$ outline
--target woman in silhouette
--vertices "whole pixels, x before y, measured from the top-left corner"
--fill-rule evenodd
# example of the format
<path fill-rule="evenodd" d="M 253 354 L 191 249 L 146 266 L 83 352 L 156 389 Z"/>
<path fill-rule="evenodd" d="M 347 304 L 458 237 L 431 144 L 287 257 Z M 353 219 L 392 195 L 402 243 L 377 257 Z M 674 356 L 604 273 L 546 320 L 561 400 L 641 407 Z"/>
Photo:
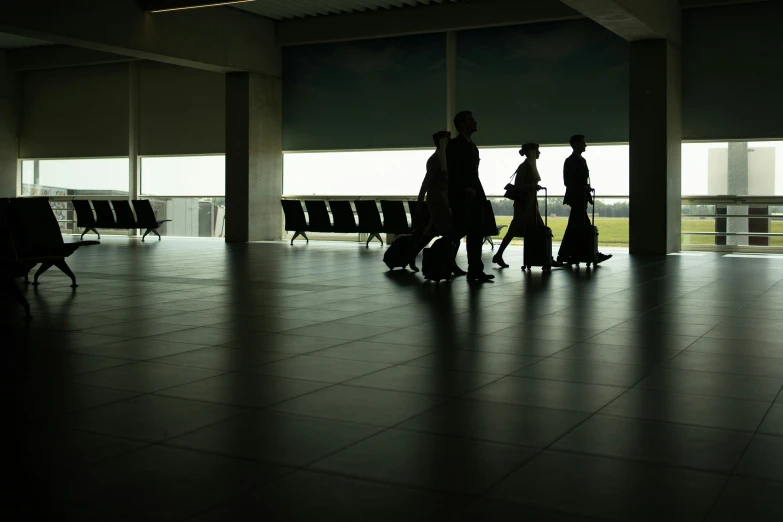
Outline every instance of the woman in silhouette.
<path fill-rule="evenodd" d="M 451 138 L 451 133 L 447 131 L 439 131 L 432 136 L 436 149 L 427 162 L 426 169 L 426 174 L 422 184 L 418 198 L 419 205 L 423 205 L 425 200 L 429 210 L 431 220 L 418 240 L 413 252 L 412 261 L 408 264 L 412 270 L 417 272 L 416 257 L 421 250 L 436 236 L 450 236 L 452 226 L 452 215 L 449 204 L 448 193 L 448 176 L 445 153 L 446 148 Z M 455 271 L 460 270 L 455 264 Z"/>
<path fill-rule="evenodd" d="M 519 166 L 514 174 L 514 215 L 500 246 L 497 253 L 491 258 L 494 263 L 505 269 L 509 266 L 503 259 L 503 253 L 514 237 L 524 237 L 528 226 L 545 226 L 538 207 L 537 192 L 542 188 L 538 185 L 541 180 L 537 167 L 537 160 L 540 156 L 539 144 L 535 143 L 525 143 L 518 153 L 526 158 Z"/>

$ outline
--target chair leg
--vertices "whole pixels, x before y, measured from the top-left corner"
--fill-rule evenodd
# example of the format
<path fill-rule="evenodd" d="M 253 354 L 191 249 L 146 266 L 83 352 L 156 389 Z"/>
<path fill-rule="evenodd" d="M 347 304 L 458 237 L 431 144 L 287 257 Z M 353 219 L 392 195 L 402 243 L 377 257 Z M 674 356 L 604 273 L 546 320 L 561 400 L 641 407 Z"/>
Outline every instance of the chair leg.
<path fill-rule="evenodd" d="M 299 231 L 295 231 L 295 233 L 291 240 L 290 245 L 292 246 L 296 238 L 303 234 Z"/>
<path fill-rule="evenodd" d="M 153 231 L 151 229 L 147 229 L 143 235 L 142 238 L 142 242 L 144 242 L 147 235 Z"/>
<path fill-rule="evenodd" d="M 55 265 L 55 263 L 53 262 L 43 262 L 36 273 L 35 272 L 33 284 L 35 286 L 39 285 L 38 278 L 51 267 Z"/>
<path fill-rule="evenodd" d="M 304 237 L 306 241 L 306 244 L 309 244 L 309 239 L 306 234 L 305 232 L 301 232 L 302 237 Z"/>
<path fill-rule="evenodd" d="M 82 234 L 81 237 L 82 240 L 87 233 L 91 231 L 95 233 L 97 236 L 99 241 L 100 239 L 100 235 L 98 231 L 93 227 L 87 227 Z"/>
<path fill-rule="evenodd" d="M 22 306 L 25 311 L 25 318 L 28 320 L 32 319 L 30 311 L 30 307 L 28 302 L 23 294 L 17 286 L 13 278 L 6 278 L 6 283 L 9 290 L 19 304 Z"/>
<path fill-rule="evenodd" d="M 75 288 L 78 287 L 75 276 L 69 267 L 65 259 L 61 259 L 53 264 L 64 273 L 71 278 L 72 282 L 71 288 Z"/>

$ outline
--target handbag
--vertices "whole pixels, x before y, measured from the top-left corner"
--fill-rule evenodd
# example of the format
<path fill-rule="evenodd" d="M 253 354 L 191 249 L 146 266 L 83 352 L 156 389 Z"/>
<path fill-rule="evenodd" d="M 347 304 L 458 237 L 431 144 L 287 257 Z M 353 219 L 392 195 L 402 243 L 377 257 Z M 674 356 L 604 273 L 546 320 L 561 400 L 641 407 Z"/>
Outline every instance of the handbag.
<path fill-rule="evenodd" d="M 517 191 L 515 185 L 514 185 L 510 183 L 504 187 L 505 192 L 504 194 L 504 198 L 511 199 L 509 200 L 515 201 L 517 197 Z"/>

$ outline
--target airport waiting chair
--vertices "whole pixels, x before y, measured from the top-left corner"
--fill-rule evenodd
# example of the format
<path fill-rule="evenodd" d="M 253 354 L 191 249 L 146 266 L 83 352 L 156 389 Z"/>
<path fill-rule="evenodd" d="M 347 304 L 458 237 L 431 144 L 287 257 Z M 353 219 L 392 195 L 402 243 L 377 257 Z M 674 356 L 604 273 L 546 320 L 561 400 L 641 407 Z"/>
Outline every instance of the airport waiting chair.
<path fill-rule="evenodd" d="M 132 201 L 136 216 L 136 220 L 137 228 L 141 228 L 146 229 L 142 237 L 142 243 L 150 232 L 154 234 L 160 239 L 161 237 L 157 230 L 163 224 L 171 221 L 170 219 L 158 220 L 149 200 L 134 200 Z"/>
<path fill-rule="evenodd" d="M 333 232 L 333 229 L 327 208 L 325 200 L 305 200 L 304 202 L 308 216 L 308 230 L 311 232 Z"/>
<path fill-rule="evenodd" d="M 410 233 L 411 229 L 409 225 L 405 209 L 404 201 L 394 200 L 381 200 L 380 203 L 383 214 L 383 233 L 398 235 Z"/>
<path fill-rule="evenodd" d="M 97 229 L 97 222 L 95 216 L 88 200 L 79 200 L 73 199 L 72 203 L 77 215 L 77 227 L 84 228 L 81 238 L 83 240 L 85 234 L 91 231 L 95 233 L 100 240 L 100 234 Z"/>
<path fill-rule="evenodd" d="M 24 277 L 28 270 L 18 256 L 17 251 L 10 228 L 10 215 L 9 200 L 5 198 L 0 199 L 0 275 L 7 290 L 23 308 L 27 319 L 31 319 L 30 308 L 29 304 L 24 295 L 18 287 L 15 280 Z"/>
<path fill-rule="evenodd" d="M 358 228 L 355 220 L 353 208 L 352 209 L 350 201 L 344 200 L 336 200 L 328 202 L 331 210 L 333 222 L 333 231 L 339 233 L 358 233 Z"/>
<path fill-rule="evenodd" d="M 358 232 L 368 234 L 368 238 L 365 246 L 368 247 L 370 242 L 373 238 L 377 238 L 383 247 L 383 242 L 380 233 L 383 229 L 381 218 L 376 201 L 372 200 L 355 200 L 354 203 L 359 219 Z"/>
<path fill-rule="evenodd" d="M 116 223 L 115 228 L 124 229 L 135 229 L 140 228 L 138 225 L 128 200 L 113 200 L 112 205 L 116 218 Z"/>
<path fill-rule="evenodd" d="M 309 243 L 306 233 L 308 229 L 308 224 L 300 201 L 296 200 L 284 200 L 280 201 L 283 209 L 285 221 L 284 226 L 286 231 L 295 232 L 290 244 L 293 245 L 294 240 L 300 235 Z"/>
<path fill-rule="evenodd" d="M 96 217 L 96 229 L 100 228 L 103 229 L 112 229 L 117 228 L 116 219 L 115 221 L 114 213 L 108 200 L 93 200 L 91 201 Z"/>
<path fill-rule="evenodd" d="M 9 200 L 9 227 L 17 252 L 18 259 L 25 267 L 25 282 L 29 282 L 27 274 L 36 265 L 40 263 L 40 267 L 34 276 L 33 284 L 37 286 L 39 277 L 52 266 L 59 268 L 62 272 L 69 276 L 72 282 L 72 287 L 77 287 L 75 276 L 64 259 L 72 255 L 79 247 L 101 244 L 97 241 L 82 241 L 65 243 L 56 218 L 46 197 L 35 198 L 16 198 Z"/>

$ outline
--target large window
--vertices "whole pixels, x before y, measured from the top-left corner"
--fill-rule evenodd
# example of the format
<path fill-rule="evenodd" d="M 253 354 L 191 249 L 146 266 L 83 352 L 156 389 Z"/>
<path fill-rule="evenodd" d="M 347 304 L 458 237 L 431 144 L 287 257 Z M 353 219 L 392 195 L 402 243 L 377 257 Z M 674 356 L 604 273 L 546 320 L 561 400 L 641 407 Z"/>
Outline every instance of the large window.
<path fill-rule="evenodd" d="M 146 157 L 141 157 L 141 194 L 145 196 L 150 195 L 175 196 L 225 196 L 225 155 L 206 155 L 204 156 Z"/>
<path fill-rule="evenodd" d="M 129 158 L 95 158 L 97 159 L 29 160 L 21 161 L 22 179 L 22 195 L 31 196 L 37 195 L 50 196 L 113 195 L 129 195 Z"/>
<path fill-rule="evenodd" d="M 170 219 L 158 232 L 162 235 L 185 237 L 225 237 L 225 155 L 201 155 L 199 156 L 141 157 L 141 196 L 150 200 L 159 220 Z"/>
<path fill-rule="evenodd" d="M 682 207 L 682 245 L 697 245 L 711 247 L 783 247 L 783 237 L 774 234 L 783 234 L 783 141 L 766 141 L 762 142 L 719 142 L 682 144 L 682 193 L 685 201 Z M 737 201 L 738 196 L 744 201 Z"/>
<path fill-rule="evenodd" d="M 432 149 L 412 150 L 337 152 L 309 152 L 286 153 L 284 157 L 284 194 L 290 196 L 406 196 L 412 199 L 418 194 Z M 607 245 L 628 246 L 628 158 L 629 150 L 627 145 L 592 145 L 585 153 L 591 172 L 591 180 L 599 195 L 596 207 L 596 223 L 601 229 L 600 242 Z M 548 201 L 549 224 L 553 228 L 556 242 L 562 235 L 570 209 L 562 204 L 564 189 L 562 177 L 563 162 L 572 152 L 569 146 L 542 146 L 538 166 L 543 185 L 548 188 L 550 197 Z M 479 169 L 483 186 L 489 196 L 501 196 L 511 176 L 523 159 L 518 153 L 519 148 L 495 147 L 481 147 L 480 151 L 481 161 Z M 509 225 L 513 214 L 513 203 L 501 197 L 491 197 L 497 225 Z M 544 211 L 543 192 L 540 209 Z M 505 233 L 505 228 L 500 233 L 501 238 Z"/>

